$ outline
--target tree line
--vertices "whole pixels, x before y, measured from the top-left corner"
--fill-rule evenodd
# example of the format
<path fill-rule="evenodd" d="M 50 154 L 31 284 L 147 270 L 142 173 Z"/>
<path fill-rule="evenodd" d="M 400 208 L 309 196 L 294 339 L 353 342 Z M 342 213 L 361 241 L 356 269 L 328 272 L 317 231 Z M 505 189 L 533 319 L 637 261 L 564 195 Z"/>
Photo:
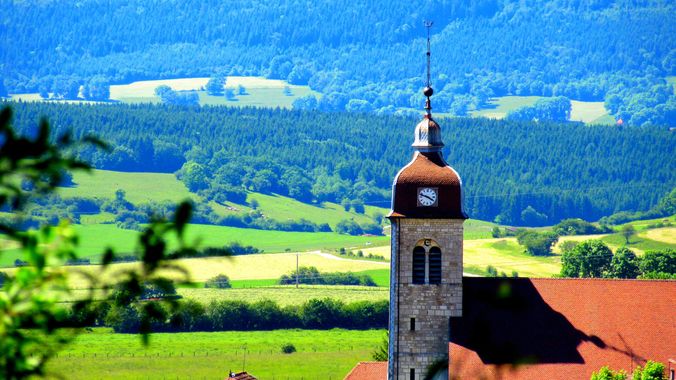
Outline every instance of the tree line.
<path fill-rule="evenodd" d="M 159 105 L 75 105 L 14 102 L 16 128 L 31 133 L 35 133 L 35 122 L 41 115 L 53 120 L 55 134 L 71 129 L 76 136 L 95 134 L 111 142 L 112 153 L 91 148 L 83 149 L 79 156 L 98 168 L 111 170 L 173 172 L 193 191 L 209 200 L 241 202 L 246 190 L 286 195 L 304 202 L 358 200 L 366 204 L 388 207 L 392 179 L 411 157 L 412 130 L 419 118 L 388 116 L 374 117 L 362 114 L 332 113 L 221 107 L 190 108 Z M 673 133 L 655 128 L 606 127 L 564 123 L 454 118 L 440 120 L 445 143 L 444 154 L 447 160 L 462 176 L 464 188 L 464 206 L 470 217 L 510 225 L 550 225 L 566 218 L 593 220 L 621 211 L 648 211 L 676 186 L 676 161 L 673 156 L 676 143 Z"/>
<path fill-rule="evenodd" d="M 432 19 L 433 83 L 438 92 L 434 102 L 435 110 L 461 116 L 474 109 L 485 106 L 491 97 L 509 95 L 564 96 L 574 100 L 603 101 L 614 117 L 632 125 L 673 125 L 676 115 L 676 96 L 665 78 L 676 74 L 676 53 L 672 17 L 676 5 L 667 1 L 638 2 L 630 0 L 559 0 L 546 2 L 507 0 L 436 0 L 420 4 L 399 0 L 391 1 L 379 0 L 361 4 L 344 0 L 315 2 L 311 7 L 301 0 L 277 0 L 255 4 L 210 0 L 187 4 L 176 0 L 115 2 L 99 0 L 73 3 L 52 2 L 29 3 L 4 0 L 1 4 L 7 17 L 2 20 L 0 61 L 6 64 L 2 77 L 10 93 L 35 92 L 61 97 L 78 96 L 81 85 L 85 99 L 102 97 L 101 84 L 128 83 L 136 80 L 220 75 L 253 75 L 286 80 L 293 84 L 306 84 L 324 95 L 319 99 L 305 99 L 296 106 L 321 110 L 393 113 L 399 108 L 421 108 L 424 67 L 424 19 Z"/>
<path fill-rule="evenodd" d="M 281 306 L 269 299 L 255 302 L 235 301 L 215 301 L 205 304 L 192 300 L 178 300 L 178 306 L 170 309 L 157 304 L 156 313 L 149 322 L 153 332 L 239 331 L 267 330 L 296 328 L 301 329 L 329 329 L 333 328 L 364 329 L 387 328 L 389 309 L 389 301 L 361 301 L 349 303 L 330 298 L 311 299 L 300 305 Z M 157 301 L 147 300 L 125 305 L 112 305 L 104 301 L 95 308 L 85 311 L 72 310 L 69 316 L 70 324 L 77 326 L 102 326 L 111 327 L 117 333 L 138 333 L 142 322 L 140 311 L 145 305 Z"/>
<path fill-rule="evenodd" d="M 614 253 L 601 240 L 590 240 L 563 248 L 561 277 L 600 278 L 620 278 L 631 279 L 635 278 L 648 279 L 676 279 L 676 250 L 670 249 L 648 251 L 641 256 L 636 255 L 631 249 L 622 246 Z"/>
<path fill-rule="evenodd" d="M 361 273 L 343 272 L 320 272 L 315 266 L 301 266 L 297 271 L 295 270 L 288 274 L 282 275 L 278 280 L 279 285 L 291 285 L 296 283 L 314 285 L 342 285 L 369 286 L 373 287 L 377 285 L 370 275 Z"/>

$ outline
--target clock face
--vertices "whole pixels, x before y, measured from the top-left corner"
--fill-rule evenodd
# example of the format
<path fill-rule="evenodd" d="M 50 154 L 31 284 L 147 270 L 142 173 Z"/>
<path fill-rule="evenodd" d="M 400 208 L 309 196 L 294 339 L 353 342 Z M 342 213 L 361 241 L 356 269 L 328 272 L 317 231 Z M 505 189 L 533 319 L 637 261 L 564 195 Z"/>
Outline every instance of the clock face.
<path fill-rule="evenodd" d="M 420 188 L 418 191 L 418 204 L 421 206 L 433 206 L 437 204 L 437 190 L 433 188 Z"/>

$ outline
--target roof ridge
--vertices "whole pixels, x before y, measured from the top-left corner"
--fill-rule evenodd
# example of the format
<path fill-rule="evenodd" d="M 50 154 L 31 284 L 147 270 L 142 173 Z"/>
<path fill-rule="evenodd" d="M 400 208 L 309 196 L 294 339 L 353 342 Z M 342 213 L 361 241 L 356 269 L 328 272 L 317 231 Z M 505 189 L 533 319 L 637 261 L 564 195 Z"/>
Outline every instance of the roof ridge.
<path fill-rule="evenodd" d="M 497 280 L 536 280 L 540 281 L 544 280 L 559 281 L 592 281 L 600 282 L 604 281 L 631 282 L 649 283 L 652 282 L 676 282 L 676 279 L 643 279 L 633 278 L 635 279 L 627 278 L 591 278 L 587 277 L 583 278 L 559 277 L 475 277 L 463 276 L 463 278 L 471 278 L 475 279 L 477 278 Z"/>

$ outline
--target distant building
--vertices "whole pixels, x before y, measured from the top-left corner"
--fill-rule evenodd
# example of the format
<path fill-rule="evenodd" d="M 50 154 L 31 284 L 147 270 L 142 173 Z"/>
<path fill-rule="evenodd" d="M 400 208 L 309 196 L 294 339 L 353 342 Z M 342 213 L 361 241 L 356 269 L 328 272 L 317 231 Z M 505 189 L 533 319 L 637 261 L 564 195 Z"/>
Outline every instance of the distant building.
<path fill-rule="evenodd" d="M 257 380 L 257 378 L 252 375 L 251 375 L 246 372 L 241 372 L 237 373 L 231 372 L 226 380 Z"/>
<path fill-rule="evenodd" d="M 415 130 L 413 159 L 396 175 L 393 186 L 392 209 L 388 216 L 392 222 L 389 342 L 389 362 L 360 362 L 345 378 L 352 380 L 498 379 L 589 379 L 592 373 L 607 365 L 614 370 L 623 369 L 629 373 L 648 360 L 660 361 L 667 366 L 667 373 L 672 376 L 676 357 L 676 281 L 642 280 L 492 278 L 463 278 L 463 222 L 467 218 L 462 208 L 462 182 L 458 173 L 445 162 L 441 152 L 443 146 L 440 127 L 431 117 L 429 99 L 433 91 L 426 87 L 427 113 Z"/>

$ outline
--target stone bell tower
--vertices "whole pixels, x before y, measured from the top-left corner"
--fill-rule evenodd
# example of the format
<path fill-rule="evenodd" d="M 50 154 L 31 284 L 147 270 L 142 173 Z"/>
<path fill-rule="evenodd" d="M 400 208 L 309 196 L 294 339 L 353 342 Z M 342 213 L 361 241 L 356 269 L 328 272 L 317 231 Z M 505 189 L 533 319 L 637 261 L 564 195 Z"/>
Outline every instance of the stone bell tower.
<path fill-rule="evenodd" d="M 413 159 L 396 175 L 393 185 L 392 208 L 388 216 L 392 225 L 391 253 L 388 380 L 421 380 L 448 367 L 449 318 L 462 316 L 463 232 L 463 222 L 467 217 L 462 208 L 462 183 L 458 173 L 445 162 L 441 150 L 443 146 L 440 127 L 431 115 L 430 97 L 434 92 L 428 84 L 424 91 L 426 98 L 426 114 L 415 130 Z"/>

